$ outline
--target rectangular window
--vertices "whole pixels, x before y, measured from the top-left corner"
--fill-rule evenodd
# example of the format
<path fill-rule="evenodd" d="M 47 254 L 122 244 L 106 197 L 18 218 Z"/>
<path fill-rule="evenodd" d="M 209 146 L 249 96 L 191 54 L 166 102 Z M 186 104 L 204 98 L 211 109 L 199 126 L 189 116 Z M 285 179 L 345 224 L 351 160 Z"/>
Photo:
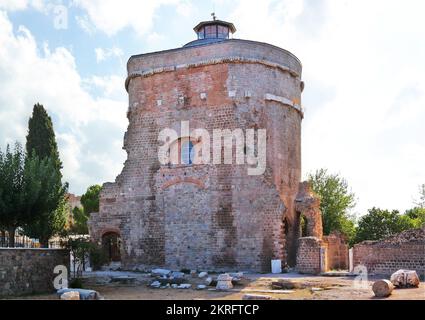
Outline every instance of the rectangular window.
<path fill-rule="evenodd" d="M 222 26 L 218 26 L 218 38 L 227 39 L 229 38 L 229 29 L 226 27 Z"/>
<path fill-rule="evenodd" d="M 213 26 L 206 26 L 205 29 L 205 38 L 216 38 L 217 36 L 217 26 L 215 25 Z"/>

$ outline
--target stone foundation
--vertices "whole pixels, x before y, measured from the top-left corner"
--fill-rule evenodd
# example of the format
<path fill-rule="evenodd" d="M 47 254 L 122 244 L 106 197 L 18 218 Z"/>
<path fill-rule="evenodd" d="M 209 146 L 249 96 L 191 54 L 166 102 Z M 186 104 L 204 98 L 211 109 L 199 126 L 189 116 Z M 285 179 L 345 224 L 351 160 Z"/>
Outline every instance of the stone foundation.
<path fill-rule="evenodd" d="M 54 268 L 59 265 L 63 265 L 69 270 L 70 259 L 68 250 L 44 249 L 6 249 L 0 248 L 0 296 L 16 296 L 40 293 L 49 293 L 55 291 L 53 284 L 54 278 L 59 275 L 54 273 Z"/>

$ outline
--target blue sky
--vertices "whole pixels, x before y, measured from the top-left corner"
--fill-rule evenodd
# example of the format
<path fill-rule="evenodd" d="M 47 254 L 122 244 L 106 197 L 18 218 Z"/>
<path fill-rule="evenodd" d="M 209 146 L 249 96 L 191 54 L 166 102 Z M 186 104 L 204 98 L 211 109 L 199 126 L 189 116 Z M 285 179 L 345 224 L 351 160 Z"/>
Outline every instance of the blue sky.
<path fill-rule="evenodd" d="M 303 174 L 324 167 L 345 177 L 358 197 L 357 213 L 363 214 L 373 206 L 403 210 L 411 207 L 420 183 L 425 183 L 425 23 L 422 15 L 425 10 L 425 3 L 421 0 L 398 1 L 394 0 L 263 0 L 208 1 L 174 0 L 84 0 L 62 1 L 32 0 L 0 0 L 0 147 L 17 140 L 23 143 L 32 106 L 37 102 L 44 104 L 53 119 L 64 168 L 64 176 L 70 183 L 70 191 L 80 195 L 90 184 L 113 181 L 120 172 L 126 155 L 122 148 L 122 139 L 128 123 L 126 118 L 127 96 L 124 86 L 127 60 L 131 55 L 178 47 L 194 39 L 193 26 L 209 18 L 212 11 L 221 19 L 233 22 L 238 30 L 234 37 L 272 43 L 292 52 L 301 59 L 304 69 L 303 76 L 306 86 L 303 96 L 303 104 L 307 111 L 303 124 Z M 62 19 L 65 11 L 67 23 Z"/>

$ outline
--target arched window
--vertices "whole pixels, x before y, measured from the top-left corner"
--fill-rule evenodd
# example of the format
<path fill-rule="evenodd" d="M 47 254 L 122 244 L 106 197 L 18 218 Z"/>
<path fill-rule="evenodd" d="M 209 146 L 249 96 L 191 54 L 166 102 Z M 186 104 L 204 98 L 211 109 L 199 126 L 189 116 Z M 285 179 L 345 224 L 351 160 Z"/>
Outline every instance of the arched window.
<path fill-rule="evenodd" d="M 181 146 L 181 164 L 186 165 L 192 165 L 195 157 L 195 152 L 194 145 L 192 141 L 182 141 Z"/>
<path fill-rule="evenodd" d="M 305 237 L 309 236 L 308 233 L 308 222 L 307 218 L 303 215 L 301 215 L 300 224 L 300 229 L 301 237 Z"/>

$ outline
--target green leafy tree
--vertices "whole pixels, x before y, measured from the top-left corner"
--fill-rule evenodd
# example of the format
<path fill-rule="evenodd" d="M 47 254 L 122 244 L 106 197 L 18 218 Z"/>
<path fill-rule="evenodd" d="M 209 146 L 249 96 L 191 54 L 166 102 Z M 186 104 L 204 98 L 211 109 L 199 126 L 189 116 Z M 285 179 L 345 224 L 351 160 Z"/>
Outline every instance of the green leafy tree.
<path fill-rule="evenodd" d="M 405 212 L 405 216 L 409 218 L 414 228 L 420 228 L 424 226 L 425 226 L 425 208 L 420 207 L 416 207 Z"/>
<path fill-rule="evenodd" d="M 415 227 L 411 218 L 407 215 L 400 215 L 399 211 L 395 210 L 391 211 L 374 208 L 369 210 L 368 214 L 360 218 L 357 230 L 355 242 L 358 243 L 367 240 L 381 240 L 398 233 Z"/>
<path fill-rule="evenodd" d="M 337 174 L 329 174 L 327 170 L 321 169 L 307 176 L 309 181 L 315 194 L 320 198 L 321 202 L 320 208 L 322 213 L 323 227 L 323 231 L 326 236 L 336 231 L 343 233 L 351 240 L 355 234 L 355 220 L 350 212 L 355 206 L 355 195 L 349 189 L 347 181 Z"/>
<path fill-rule="evenodd" d="M 14 239 L 17 228 L 33 222 L 39 211 L 44 209 L 48 200 L 44 195 L 48 187 L 47 181 L 49 176 L 53 170 L 53 164 L 48 160 L 41 160 L 36 156 L 30 157 L 26 157 L 21 146 L 17 143 L 13 152 L 11 151 L 9 146 L 7 146 L 5 155 L 0 151 L 0 179 L 1 183 L 0 192 L 0 224 L 8 231 L 9 241 L 9 246 L 14 247 L 15 243 Z"/>
<path fill-rule="evenodd" d="M 99 185 L 93 185 L 88 188 L 86 192 L 81 198 L 81 203 L 84 209 L 84 213 L 89 217 L 90 213 L 97 212 L 99 211 L 99 200 L 100 194 L 102 187 Z"/>
<path fill-rule="evenodd" d="M 28 127 L 29 128 L 26 146 L 27 154 L 49 162 L 52 167 L 52 172 L 48 174 L 44 180 L 45 186 L 42 196 L 45 201 L 40 201 L 44 207 L 33 211 L 34 219 L 26 225 L 24 230 L 27 235 L 34 238 L 38 238 L 43 247 L 48 247 L 48 242 L 51 237 L 59 233 L 64 229 L 66 222 L 66 200 L 67 184 L 62 184 L 61 163 L 51 119 L 42 105 L 36 104 L 34 107 L 32 116 L 29 120 Z"/>
<path fill-rule="evenodd" d="M 88 227 L 87 223 L 88 221 L 88 217 L 85 213 L 83 208 L 75 207 L 72 211 L 74 223 L 71 228 L 71 233 L 80 235 L 84 235 L 89 233 L 88 231 Z"/>
<path fill-rule="evenodd" d="M 59 176 L 62 178 L 60 171 L 62 168 L 62 164 L 60 160 L 59 153 L 57 145 L 52 121 L 47 112 L 41 104 L 36 104 L 33 109 L 32 117 L 29 119 L 28 126 L 28 134 L 26 138 L 26 148 L 27 154 L 32 155 L 33 151 L 40 159 L 51 158 L 57 171 Z"/>

